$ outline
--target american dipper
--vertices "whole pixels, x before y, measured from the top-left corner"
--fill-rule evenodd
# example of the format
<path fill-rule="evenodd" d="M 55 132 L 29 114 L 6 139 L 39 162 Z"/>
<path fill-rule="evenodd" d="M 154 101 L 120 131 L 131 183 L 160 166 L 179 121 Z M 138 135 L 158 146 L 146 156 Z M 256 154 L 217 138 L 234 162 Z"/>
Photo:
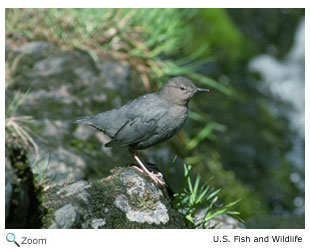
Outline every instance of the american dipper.
<path fill-rule="evenodd" d="M 76 119 L 75 123 L 90 125 L 103 132 L 108 137 L 109 142 L 104 145 L 107 147 L 115 146 L 124 147 L 128 147 L 130 152 L 141 168 L 137 168 L 142 172 L 146 172 L 155 183 L 165 184 L 160 178 L 161 174 L 155 174 L 147 169 L 138 154 L 137 150 L 145 149 L 154 145 L 165 141 L 173 136 L 177 131 L 181 129 L 187 117 L 188 109 L 188 104 L 193 95 L 197 92 L 204 92 L 209 90 L 196 87 L 190 80 L 184 77 L 175 77 L 170 79 L 167 83 L 162 86 L 158 92 L 143 95 L 133 100 L 121 107 L 97 114 L 98 115 L 81 117 Z"/>

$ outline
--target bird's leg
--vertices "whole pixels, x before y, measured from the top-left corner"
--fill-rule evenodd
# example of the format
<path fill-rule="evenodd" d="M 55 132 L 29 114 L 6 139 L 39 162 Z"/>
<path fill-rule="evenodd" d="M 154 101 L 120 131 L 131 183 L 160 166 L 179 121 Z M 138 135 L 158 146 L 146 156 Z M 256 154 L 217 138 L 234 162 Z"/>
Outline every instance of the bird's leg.
<path fill-rule="evenodd" d="M 161 181 L 159 177 L 163 177 L 162 176 L 161 172 L 160 175 L 156 174 L 155 174 L 147 169 L 142 161 L 137 154 L 134 154 L 133 156 L 138 163 L 142 169 L 156 184 L 158 183 L 162 185 L 165 185 L 165 182 Z"/>
<path fill-rule="evenodd" d="M 154 165 L 150 163 L 148 163 L 146 164 L 141 158 L 140 156 L 140 158 L 146 168 L 151 172 L 157 177 L 162 179 L 163 177 L 162 173 L 156 168 L 152 166 Z"/>
<path fill-rule="evenodd" d="M 145 166 L 143 162 L 140 158 L 137 152 L 138 151 L 135 151 L 131 149 L 130 148 L 130 153 L 132 154 L 134 158 L 137 162 L 141 168 L 140 171 L 142 168 L 142 171 L 146 173 L 156 184 L 158 183 L 162 185 L 165 185 L 165 181 L 164 183 L 159 177 L 157 177 L 158 174 L 156 175 L 152 172 L 148 170 Z M 162 175 L 161 176 L 162 178 Z"/>
<path fill-rule="evenodd" d="M 133 165 L 132 167 L 133 167 L 138 171 L 142 173 L 144 172 L 143 169 L 142 169 L 137 166 Z"/>
<path fill-rule="evenodd" d="M 156 172 L 158 173 L 154 173 L 153 171 L 150 171 L 151 173 L 157 177 L 162 179 L 163 177 L 162 173 L 158 171 Z M 144 173 L 143 169 L 142 169 L 139 167 L 134 165 L 131 167 L 133 167 L 138 171 L 142 173 Z M 148 170 L 149 170 L 146 166 L 144 162 L 143 163 L 142 159 L 140 159 L 141 161 Z"/>
<path fill-rule="evenodd" d="M 139 163 L 136 159 L 134 156 L 137 155 L 137 158 L 138 156 L 140 162 L 142 162 L 143 165 L 146 169 L 157 177 L 163 178 L 163 175 L 158 171 L 156 169 L 155 173 L 152 167 L 151 169 L 142 159 L 136 150 L 131 150 L 133 149 L 129 148 L 129 151 L 131 154 L 135 159 L 135 160 Z M 140 168 L 142 166 L 139 164 L 139 166 L 132 165 L 134 166 L 131 167 L 133 167 L 140 172 L 144 173 L 144 169 Z"/>

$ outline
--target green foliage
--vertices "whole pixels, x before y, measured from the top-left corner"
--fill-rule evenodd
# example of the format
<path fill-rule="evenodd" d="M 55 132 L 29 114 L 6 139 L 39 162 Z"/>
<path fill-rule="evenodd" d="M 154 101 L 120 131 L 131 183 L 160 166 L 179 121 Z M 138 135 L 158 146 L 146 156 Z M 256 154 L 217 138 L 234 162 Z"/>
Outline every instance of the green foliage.
<path fill-rule="evenodd" d="M 208 62 L 209 58 L 197 59 L 205 50 L 208 45 L 201 45 L 189 56 L 177 60 L 169 58 L 182 50 L 185 44 L 183 43 L 184 35 L 190 31 L 190 26 L 186 23 L 198 10 L 158 9 L 43 9 L 6 9 L 6 30 L 19 32 L 31 40 L 41 39 L 54 42 L 65 48 L 74 47 L 86 50 L 92 55 L 94 60 L 98 61 L 98 56 L 108 54 L 129 64 L 138 72 L 139 79 L 149 91 L 153 82 L 160 86 L 170 76 L 182 75 L 187 76 L 227 94 L 230 94 L 230 89 L 203 75 L 195 73 L 203 63 Z"/>
<path fill-rule="evenodd" d="M 54 178 L 55 177 L 48 177 L 48 172 L 49 156 L 47 157 L 41 161 L 36 160 L 33 164 L 32 162 L 31 168 L 34 173 L 35 178 L 37 183 L 42 187 L 47 187 L 51 182 Z"/>
<path fill-rule="evenodd" d="M 186 146 L 185 146 L 188 151 L 192 150 L 194 148 L 202 141 L 208 138 L 211 138 L 212 140 L 212 134 L 211 134 L 213 130 L 218 130 L 216 131 L 224 132 L 226 128 L 225 127 L 225 126 L 215 122 L 211 121 L 193 138 L 189 141 L 188 142 Z M 191 116 L 193 116 L 192 114 Z"/>
<path fill-rule="evenodd" d="M 19 92 L 16 92 L 16 93 L 12 101 L 7 108 L 5 112 L 6 112 L 6 117 L 10 117 L 14 115 L 16 111 L 22 100 L 22 97 L 27 94 L 24 94 L 24 95 Z"/>
<path fill-rule="evenodd" d="M 198 48 L 201 44 L 208 43 L 208 49 L 200 57 L 208 57 L 209 55 L 216 56 L 216 58 L 224 58 L 230 61 L 235 62 L 241 58 L 247 56 L 239 52 L 243 50 L 244 46 L 248 46 L 248 50 L 246 52 L 251 48 L 252 44 L 247 42 L 247 40 L 240 31 L 235 25 L 232 21 L 225 9 L 209 8 L 200 9 L 195 16 L 191 19 L 192 24 L 192 28 L 191 32 L 190 37 L 187 41 L 186 54 L 190 54 Z"/>
<path fill-rule="evenodd" d="M 38 155 L 38 147 L 32 135 L 36 134 L 31 130 L 31 129 L 29 125 L 32 123 L 32 117 L 28 116 L 16 116 L 15 113 L 19 106 L 22 102 L 22 99 L 26 96 L 28 92 L 21 94 L 20 92 L 16 92 L 10 104 L 6 106 L 5 115 L 6 115 L 5 124 L 5 129 L 8 130 L 16 136 L 20 138 L 25 148 L 30 150 L 34 149 L 36 156 Z"/>
<path fill-rule="evenodd" d="M 238 200 L 233 202 L 226 205 L 221 204 L 217 205 L 218 200 L 218 196 L 220 189 L 215 190 L 214 188 L 210 186 L 205 184 L 201 185 L 201 178 L 199 173 L 193 185 L 190 175 L 192 166 L 184 164 L 184 182 L 183 186 L 179 192 L 174 195 L 174 207 L 180 211 L 185 217 L 188 220 L 197 228 L 199 227 L 206 228 L 207 222 L 216 216 L 223 214 L 238 216 L 240 213 L 231 210 L 232 207 L 240 201 Z M 206 210 L 204 217 L 200 221 L 195 220 L 196 214 L 201 208 Z"/>

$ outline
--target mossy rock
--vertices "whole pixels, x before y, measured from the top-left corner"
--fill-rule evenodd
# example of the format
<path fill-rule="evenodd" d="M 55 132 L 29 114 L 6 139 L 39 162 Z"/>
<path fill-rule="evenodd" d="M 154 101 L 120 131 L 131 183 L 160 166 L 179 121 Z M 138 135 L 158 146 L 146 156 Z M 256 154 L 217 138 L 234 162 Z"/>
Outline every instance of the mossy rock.
<path fill-rule="evenodd" d="M 133 167 L 119 168 L 112 169 L 112 174 L 106 178 L 95 181 L 81 181 L 65 185 L 52 187 L 46 191 L 44 205 L 50 210 L 43 227 L 48 228 L 105 228 L 114 229 L 137 228 L 192 228 L 183 216 L 174 209 L 171 202 L 165 187 L 156 185 L 147 177 L 142 174 Z"/>

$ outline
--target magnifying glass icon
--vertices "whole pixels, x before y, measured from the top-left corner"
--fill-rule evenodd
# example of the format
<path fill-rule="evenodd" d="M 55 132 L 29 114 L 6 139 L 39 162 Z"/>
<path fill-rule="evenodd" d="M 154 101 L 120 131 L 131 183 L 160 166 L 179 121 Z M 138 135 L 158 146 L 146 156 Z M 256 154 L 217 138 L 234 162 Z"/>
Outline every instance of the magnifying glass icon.
<path fill-rule="evenodd" d="M 15 240 L 15 234 L 11 233 L 8 233 L 6 236 L 6 240 L 9 242 L 14 242 L 19 248 L 20 246 Z"/>

